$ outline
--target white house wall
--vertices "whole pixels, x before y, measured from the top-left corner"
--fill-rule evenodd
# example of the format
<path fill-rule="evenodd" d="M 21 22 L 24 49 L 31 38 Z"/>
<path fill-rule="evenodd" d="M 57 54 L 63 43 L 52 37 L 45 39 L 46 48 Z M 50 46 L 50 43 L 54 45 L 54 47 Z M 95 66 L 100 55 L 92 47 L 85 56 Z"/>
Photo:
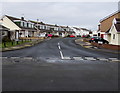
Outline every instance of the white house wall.
<path fill-rule="evenodd" d="M 120 41 L 119 40 L 120 34 L 117 33 L 115 26 L 114 26 L 112 30 L 111 31 L 111 38 L 110 42 L 111 40 L 110 44 L 116 45 L 120 45 Z M 115 40 L 113 37 L 115 34 Z"/>
<path fill-rule="evenodd" d="M 2 21 L 3 26 L 7 27 L 8 28 L 13 31 L 14 30 L 20 30 L 20 28 L 13 22 L 8 18 L 5 16 L 3 18 L 3 23 Z"/>
<path fill-rule="evenodd" d="M 117 37 L 118 41 L 118 45 L 120 45 L 120 33 L 116 34 L 119 35 Z"/>

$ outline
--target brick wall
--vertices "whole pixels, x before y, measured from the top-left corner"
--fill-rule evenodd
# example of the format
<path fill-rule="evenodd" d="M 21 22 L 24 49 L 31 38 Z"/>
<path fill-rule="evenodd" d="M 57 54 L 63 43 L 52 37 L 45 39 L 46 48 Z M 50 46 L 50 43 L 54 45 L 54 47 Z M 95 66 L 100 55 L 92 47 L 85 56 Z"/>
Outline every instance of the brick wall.
<path fill-rule="evenodd" d="M 120 50 L 120 45 L 116 45 L 106 44 L 97 44 L 99 43 L 92 42 L 91 44 L 94 46 L 101 48 L 109 49 L 114 50 Z"/>

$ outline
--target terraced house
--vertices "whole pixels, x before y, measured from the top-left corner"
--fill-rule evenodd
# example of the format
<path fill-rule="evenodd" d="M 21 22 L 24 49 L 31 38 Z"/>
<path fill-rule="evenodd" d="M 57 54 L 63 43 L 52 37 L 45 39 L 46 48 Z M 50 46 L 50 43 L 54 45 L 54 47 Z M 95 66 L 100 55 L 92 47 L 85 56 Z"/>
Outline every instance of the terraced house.
<path fill-rule="evenodd" d="M 21 19 L 19 18 L 9 16 L 5 15 L 1 18 L 2 21 L 2 25 L 10 29 L 11 40 L 20 39 L 18 38 L 25 37 L 35 37 L 37 32 L 37 31 L 34 26 L 34 23 L 31 22 L 24 19 L 24 17 L 21 17 Z"/>

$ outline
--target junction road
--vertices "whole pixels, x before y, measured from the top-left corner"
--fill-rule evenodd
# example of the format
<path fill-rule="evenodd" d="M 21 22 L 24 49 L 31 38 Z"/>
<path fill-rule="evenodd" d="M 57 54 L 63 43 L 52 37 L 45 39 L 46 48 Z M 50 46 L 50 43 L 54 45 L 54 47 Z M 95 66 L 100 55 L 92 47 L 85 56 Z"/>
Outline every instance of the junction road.
<path fill-rule="evenodd" d="M 105 52 L 103 51 L 98 51 L 84 48 L 80 46 L 75 44 L 74 40 L 76 39 L 74 38 L 53 38 L 55 39 L 47 40 L 45 41 L 32 47 L 27 48 L 19 50 L 4 52 L 3 51 L 2 58 L 2 70 L 3 78 L 2 82 L 3 87 L 3 91 L 117 91 L 118 89 L 118 65 L 119 63 L 115 60 L 118 60 L 118 54 Z"/>

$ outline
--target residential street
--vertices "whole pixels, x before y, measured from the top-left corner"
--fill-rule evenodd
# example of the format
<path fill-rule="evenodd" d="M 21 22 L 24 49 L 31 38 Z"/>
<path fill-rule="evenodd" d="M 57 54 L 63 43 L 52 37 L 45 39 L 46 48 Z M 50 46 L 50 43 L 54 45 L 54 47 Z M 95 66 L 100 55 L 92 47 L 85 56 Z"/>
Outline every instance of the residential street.
<path fill-rule="evenodd" d="M 2 82 L 3 86 L 3 91 L 117 91 L 118 89 L 118 62 L 114 61 L 118 59 L 118 54 L 116 53 L 111 53 L 107 52 L 88 49 L 82 47 L 74 42 L 75 38 L 55 38 L 50 40 L 46 40 L 32 47 L 22 49 L 13 51 L 3 52 L 2 56 L 3 56 L 2 63 L 3 61 L 2 70 L 3 78 Z"/>

